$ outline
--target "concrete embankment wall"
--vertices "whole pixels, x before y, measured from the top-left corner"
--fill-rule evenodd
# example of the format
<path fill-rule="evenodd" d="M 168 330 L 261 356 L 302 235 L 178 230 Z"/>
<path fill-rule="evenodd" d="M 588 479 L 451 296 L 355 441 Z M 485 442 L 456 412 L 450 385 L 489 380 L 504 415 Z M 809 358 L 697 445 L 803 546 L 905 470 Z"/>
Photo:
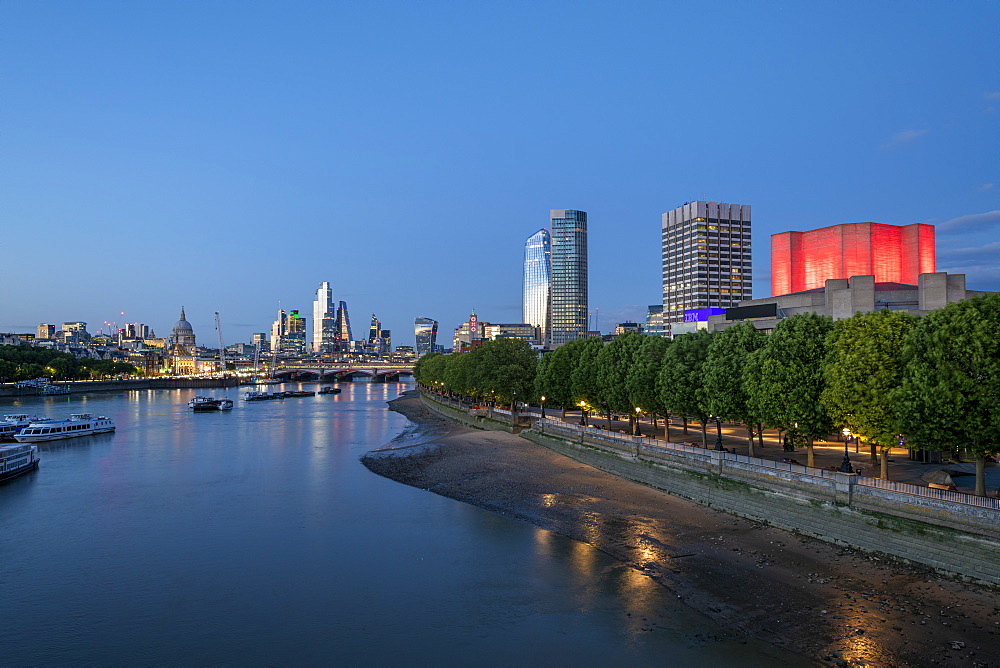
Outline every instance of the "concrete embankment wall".
<path fill-rule="evenodd" d="M 233 378 L 226 379 L 194 378 L 147 378 L 143 379 L 116 381 L 77 381 L 65 383 L 61 382 L 55 384 L 69 389 L 71 394 L 78 394 L 96 392 L 138 390 L 157 389 L 202 388 L 233 387 L 238 385 L 238 381 Z M 0 397 L 35 396 L 39 393 L 36 387 L 18 387 L 12 384 L 2 384 L 0 388 Z"/>
<path fill-rule="evenodd" d="M 539 421 L 530 429 L 519 431 L 522 437 L 603 471 L 730 513 L 831 542 L 910 561 L 992 585 L 1000 585 L 1000 510 L 905 494 L 860 484 L 858 475 L 789 466 L 787 470 L 771 468 L 775 463 L 688 446 L 659 447 L 645 439 L 618 436 Z M 471 416 L 466 411 L 423 397 L 425 406 L 438 413 L 472 427 L 513 431 L 509 416 L 500 414 L 493 421 Z"/>
<path fill-rule="evenodd" d="M 876 504 L 866 498 L 859 503 L 858 486 L 839 484 L 835 477 L 818 485 L 793 474 L 776 477 L 752 471 L 743 471 L 726 466 L 724 475 L 714 472 L 710 459 L 722 453 L 707 451 L 705 462 L 674 460 L 651 461 L 644 455 L 640 460 L 634 453 L 620 452 L 546 435 L 533 429 L 521 432 L 521 436 L 562 454 L 615 475 L 727 512 L 832 542 L 923 564 L 949 574 L 959 575 L 992 585 L 1000 585 L 1000 541 L 996 536 L 996 523 L 987 531 L 982 517 L 967 521 L 960 511 L 948 520 L 953 526 L 964 525 L 970 530 L 959 530 L 939 523 L 943 510 L 924 511 L 920 506 L 900 506 L 899 501 L 883 498 Z"/>
<path fill-rule="evenodd" d="M 470 427 L 487 430 L 504 431 L 511 433 L 517 433 L 511 422 L 509 414 L 491 412 L 489 415 L 470 415 L 467 409 L 448 403 L 442 403 L 450 400 L 434 401 L 423 395 L 421 395 L 424 405 L 429 409 L 445 417 Z"/>

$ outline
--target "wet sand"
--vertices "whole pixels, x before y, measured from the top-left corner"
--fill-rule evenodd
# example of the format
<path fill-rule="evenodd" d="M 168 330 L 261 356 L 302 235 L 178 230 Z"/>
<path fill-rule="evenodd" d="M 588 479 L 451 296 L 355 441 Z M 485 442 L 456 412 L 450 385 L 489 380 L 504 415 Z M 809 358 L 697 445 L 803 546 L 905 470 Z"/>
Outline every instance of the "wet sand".
<path fill-rule="evenodd" d="M 417 431 L 362 458 L 367 468 L 388 478 L 508 516 L 586 543 L 653 578 L 718 625 L 720 631 L 746 634 L 813 660 L 840 665 L 917 666 L 1000 666 L 1000 592 L 936 576 L 929 569 L 897 563 L 887 558 L 837 546 L 726 514 L 610 475 L 511 434 L 467 428 L 426 410 L 414 391 L 389 404 L 416 424 Z"/>

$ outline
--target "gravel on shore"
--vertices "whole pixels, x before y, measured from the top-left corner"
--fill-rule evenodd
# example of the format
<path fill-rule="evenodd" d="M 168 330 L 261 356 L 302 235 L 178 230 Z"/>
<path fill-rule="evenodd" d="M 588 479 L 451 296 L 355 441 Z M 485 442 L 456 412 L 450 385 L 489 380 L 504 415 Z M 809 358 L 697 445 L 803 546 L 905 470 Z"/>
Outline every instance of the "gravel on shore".
<path fill-rule="evenodd" d="M 995 590 L 936 576 L 931 570 L 827 543 L 731 515 L 605 473 L 512 434 L 468 428 L 429 411 L 414 390 L 389 403 L 391 409 L 405 415 L 415 425 L 387 446 L 368 453 L 361 460 L 370 470 L 391 479 L 496 512 L 587 543 L 656 580 L 726 630 L 748 634 L 811 659 L 836 665 L 921 666 L 1000 666 L 1000 596 Z"/>

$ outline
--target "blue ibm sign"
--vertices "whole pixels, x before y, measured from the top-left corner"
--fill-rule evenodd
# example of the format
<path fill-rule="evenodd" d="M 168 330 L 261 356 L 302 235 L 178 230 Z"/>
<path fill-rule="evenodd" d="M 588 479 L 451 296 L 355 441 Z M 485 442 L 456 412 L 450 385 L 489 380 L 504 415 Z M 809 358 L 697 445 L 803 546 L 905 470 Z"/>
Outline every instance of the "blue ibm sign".
<path fill-rule="evenodd" d="M 685 311 L 684 316 L 684 323 L 707 322 L 710 315 L 718 315 L 726 313 L 724 308 L 703 308 L 701 309 L 697 309 Z"/>

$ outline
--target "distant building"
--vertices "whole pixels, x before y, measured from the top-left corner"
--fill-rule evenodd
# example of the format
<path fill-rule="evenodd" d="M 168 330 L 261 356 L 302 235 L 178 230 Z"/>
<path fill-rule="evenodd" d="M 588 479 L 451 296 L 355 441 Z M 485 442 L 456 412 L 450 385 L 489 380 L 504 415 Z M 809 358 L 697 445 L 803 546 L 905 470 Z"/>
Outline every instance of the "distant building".
<path fill-rule="evenodd" d="M 645 327 L 645 334 L 652 336 L 664 336 L 666 333 L 663 316 L 663 304 L 651 305 L 647 307 L 647 311 Z"/>
<path fill-rule="evenodd" d="M 856 276 L 873 275 L 876 283 L 916 284 L 919 274 L 935 273 L 935 231 L 932 225 L 918 223 L 902 226 L 868 222 L 839 224 L 804 232 L 792 231 L 771 235 L 771 268 L 772 294 L 776 296 L 800 292 L 824 287 L 828 279 L 845 279 Z"/>
<path fill-rule="evenodd" d="M 77 345 L 85 343 L 91 339 L 91 335 L 87 331 L 87 322 L 76 321 L 72 322 L 62 322 L 61 331 L 57 334 L 57 338 L 64 343 Z"/>
<path fill-rule="evenodd" d="M 313 305 L 313 334 L 310 348 L 314 352 L 328 352 L 333 350 L 336 338 L 336 310 L 329 282 L 323 281 L 317 290 Z"/>
<path fill-rule="evenodd" d="M 197 358 L 197 349 L 196 338 L 192 326 L 186 319 L 184 307 L 182 306 L 179 319 L 172 328 L 166 352 L 166 359 L 169 363 L 171 372 L 176 375 L 188 375 L 196 372 Z"/>
<path fill-rule="evenodd" d="M 533 325 L 536 331 L 535 342 L 542 345 L 548 344 L 551 322 L 552 254 L 552 242 L 550 232 L 544 228 L 539 230 L 526 240 L 524 252 L 522 303 L 522 317 L 524 322 Z"/>
<path fill-rule="evenodd" d="M 587 213 L 583 211 L 552 209 L 550 213 L 551 239 L 551 265 L 552 277 L 549 345 L 555 347 L 584 336 L 588 329 L 588 229 Z"/>
<path fill-rule="evenodd" d="M 721 308 L 733 306 L 752 297 L 751 229 L 751 207 L 747 205 L 699 201 L 687 203 L 662 215 L 662 260 L 663 322 L 669 335 L 673 323 L 683 323 L 685 311 L 701 308 Z"/>
<path fill-rule="evenodd" d="M 341 300 L 338 307 L 335 324 L 335 334 L 334 338 L 338 350 L 348 350 L 353 339 L 347 303 Z"/>
<path fill-rule="evenodd" d="M 51 324 L 41 324 L 37 326 L 36 340 L 47 340 L 55 338 L 56 326 Z"/>
<path fill-rule="evenodd" d="M 643 333 L 643 326 L 634 322 L 624 322 L 616 325 L 615 330 L 615 335 L 620 336 L 626 333 L 632 332 L 637 333 Z"/>
<path fill-rule="evenodd" d="M 269 344 L 267 338 L 267 334 L 263 332 L 258 333 L 253 333 L 251 336 L 251 344 L 256 348 L 258 346 L 261 352 L 269 352 L 270 350 Z"/>
<path fill-rule="evenodd" d="M 414 329 L 416 346 L 416 353 L 418 357 L 434 352 L 437 344 L 436 340 L 438 327 L 438 321 L 425 317 L 417 317 L 414 321 Z"/>
<path fill-rule="evenodd" d="M 271 350 L 288 354 L 303 354 L 306 350 L 306 319 L 301 317 L 298 310 L 285 311 L 279 310 L 278 317 L 272 325 L 271 338 Z"/>
<path fill-rule="evenodd" d="M 783 295 L 741 302 L 737 307 L 724 309 L 724 314 L 708 316 L 708 328 L 713 331 L 725 329 L 741 321 L 750 321 L 760 330 L 771 331 L 780 320 L 801 313 L 815 313 L 839 320 L 849 318 L 855 314 L 885 309 L 905 311 L 920 316 L 942 308 L 947 304 L 991 293 L 966 289 L 964 274 L 937 273 L 919 274 L 916 284 L 876 282 L 873 275 L 827 280 L 824 287 Z"/>
<path fill-rule="evenodd" d="M 500 338 L 513 338 L 527 341 L 531 343 L 536 343 L 535 335 L 536 333 L 536 328 L 533 324 L 527 323 L 516 323 L 514 324 L 485 324 L 483 328 L 485 339 L 492 340 Z"/>
<path fill-rule="evenodd" d="M 460 325 L 455 331 L 453 338 L 453 351 L 458 352 L 469 349 L 476 343 L 485 339 L 485 329 L 489 323 L 479 321 L 478 317 L 474 311 L 470 314 L 468 321 Z"/>

